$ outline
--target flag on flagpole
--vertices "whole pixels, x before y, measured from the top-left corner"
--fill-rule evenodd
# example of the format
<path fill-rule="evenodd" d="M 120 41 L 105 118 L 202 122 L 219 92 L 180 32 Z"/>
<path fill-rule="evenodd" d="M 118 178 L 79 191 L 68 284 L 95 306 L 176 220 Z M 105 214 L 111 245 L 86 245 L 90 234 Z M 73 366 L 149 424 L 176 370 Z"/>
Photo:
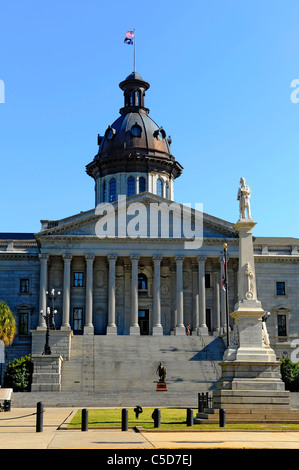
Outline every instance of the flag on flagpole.
<path fill-rule="evenodd" d="M 224 256 L 223 259 L 221 267 L 221 271 L 222 285 L 224 291 L 226 291 L 227 285 L 226 265 L 226 256 Z"/>
<path fill-rule="evenodd" d="M 134 36 L 135 38 L 134 31 L 127 31 L 126 35 L 125 36 L 124 43 L 131 45 L 133 45 L 134 41 Z"/>

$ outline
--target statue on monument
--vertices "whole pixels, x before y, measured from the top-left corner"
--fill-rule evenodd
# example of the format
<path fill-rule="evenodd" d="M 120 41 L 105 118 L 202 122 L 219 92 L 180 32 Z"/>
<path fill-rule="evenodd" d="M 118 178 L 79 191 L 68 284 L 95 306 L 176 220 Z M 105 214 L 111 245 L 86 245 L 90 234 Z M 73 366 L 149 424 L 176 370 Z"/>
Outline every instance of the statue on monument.
<path fill-rule="evenodd" d="M 249 186 L 245 184 L 245 178 L 241 177 L 240 181 L 241 185 L 239 188 L 237 198 L 240 202 L 240 218 L 242 219 L 246 218 L 246 209 L 247 211 L 247 218 L 251 220 L 250 202 L 251 190 Z"/>

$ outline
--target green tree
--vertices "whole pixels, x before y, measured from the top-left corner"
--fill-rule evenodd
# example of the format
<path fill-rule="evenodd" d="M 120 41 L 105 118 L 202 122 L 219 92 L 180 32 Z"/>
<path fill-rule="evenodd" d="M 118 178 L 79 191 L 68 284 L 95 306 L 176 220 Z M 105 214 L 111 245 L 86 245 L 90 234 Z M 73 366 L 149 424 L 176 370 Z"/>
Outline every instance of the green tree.
<path fill-rule="evenodd" d="M 12 344 L 14 337 L 16 333 L 16 321 L 14 316 L 7 304 L 6 302 L 2 301 L 0 303 L 0 338 L 3 342 L 5 346 L 8 346 Z"/>
<path fill-rule="evenodd" d="M 286 358 L 281 360 L 281 372 L 282 380 L 284 381 L 286 390 L 293 392 L 299 391 L 299 365 L 298 363 L 294 363 L 288 358 Z"/>
<path fill-rule="evenodd" d="M 32 364 L 30 355 L 18 358 L 15 358 L 13 362 L 7 364 L 6 370 L 4 376 L 4 388 L 12 388 L 14 392 L 25 392 L 30 391 L 31 386 L 33 366 Z"/>

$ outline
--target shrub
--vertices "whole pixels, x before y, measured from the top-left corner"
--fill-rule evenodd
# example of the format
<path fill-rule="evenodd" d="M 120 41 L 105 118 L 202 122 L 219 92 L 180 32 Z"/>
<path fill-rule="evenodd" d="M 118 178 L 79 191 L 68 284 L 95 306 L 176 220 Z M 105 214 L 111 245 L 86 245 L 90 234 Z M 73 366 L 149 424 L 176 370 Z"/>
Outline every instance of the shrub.
<path fill-rule="evenodd" d="M 4 376 L 4 388 L 12 388 L 14 392 L 26 392 L 30 391 L 32 378 L 33 366 L 30 355 L 18 358 L 15 358 L 13 362 L 7 364 L 6 369 Z"/>
<path fill-rule="evenodd" d="M 299 391 L 299 365 L 298 363 L 294 363 L 288 358 L 286 358 L 281 360 L 281 370 L 282 380 L 284 381 L 286 390 L 288 390 L 292 392 L 296 392 Z"/>

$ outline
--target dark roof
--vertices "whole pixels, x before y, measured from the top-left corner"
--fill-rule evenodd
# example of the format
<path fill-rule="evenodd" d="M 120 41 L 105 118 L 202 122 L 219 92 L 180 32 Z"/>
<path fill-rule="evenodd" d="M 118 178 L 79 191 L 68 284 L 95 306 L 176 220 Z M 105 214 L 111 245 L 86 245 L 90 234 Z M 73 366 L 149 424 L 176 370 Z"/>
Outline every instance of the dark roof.
<path fill-rule="evenodd" d="M 0 239 L 3 240 L 35 240 L 35 238 L 34 233 L 21 233 L 7 232 L 1 233 L 0 231 Z"/>

